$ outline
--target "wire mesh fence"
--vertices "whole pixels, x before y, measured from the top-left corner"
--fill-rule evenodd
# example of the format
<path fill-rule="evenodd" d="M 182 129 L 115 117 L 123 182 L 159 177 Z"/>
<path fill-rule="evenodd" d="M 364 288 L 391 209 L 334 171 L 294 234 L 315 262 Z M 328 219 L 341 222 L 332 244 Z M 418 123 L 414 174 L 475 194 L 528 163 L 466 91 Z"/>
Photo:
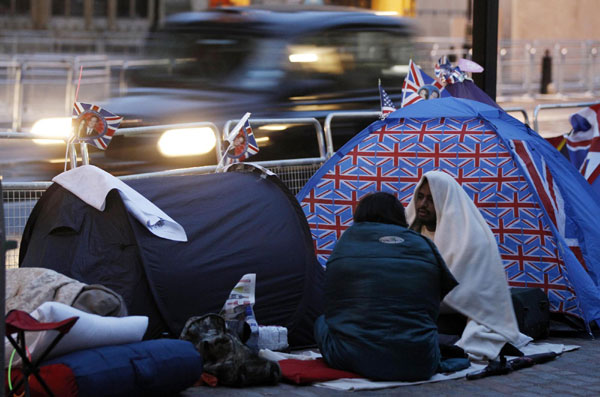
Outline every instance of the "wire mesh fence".
<path fill-rule="evenodd" d="M 275 172 L 281 180 L 290 190 L 295 195 L 298 193 L 314 173 L 319 169 L 322 164 L 318 162 L 317 164 L 276 167 L 270 167 L 271 171 Z"/>
<path fill-rule="evenodd" d="M 45 190 L 45 188 L 21 189 L 22 188 L 14 189 L 9 186 L 11 185 L 6 185 L 2 193 L 2 197 L 3 201 L 6 233 L 6 239 L 16 241 L 20 248 L 21 239 L 27 220 L 33 208 Z M 6 255 L 6 268 L 14 268 L 18 266 L 18 249 L 13 250 L 9 250 Z"/>

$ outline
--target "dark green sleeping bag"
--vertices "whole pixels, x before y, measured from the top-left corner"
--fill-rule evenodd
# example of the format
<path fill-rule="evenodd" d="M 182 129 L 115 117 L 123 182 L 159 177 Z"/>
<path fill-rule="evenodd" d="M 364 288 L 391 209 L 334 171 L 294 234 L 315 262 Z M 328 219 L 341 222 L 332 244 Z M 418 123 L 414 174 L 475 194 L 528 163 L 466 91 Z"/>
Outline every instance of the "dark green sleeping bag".
<path fill-rule="evenodd" d="M 324 316 L 319 317 L 315 324 L 315 337 L 326 362 L 332 367 L 355 372 L 371 379 L 412 381 L 428 379 L 436 372 L 440 361 L 437 328 L 436 324 L 441 300 L 457 283 L 432 242 L 419 234 L 401 226 L 364 222 L 355 224 L 346 230 L 338 242 L 327 264 L 325 289 L 326 305 Z"/>

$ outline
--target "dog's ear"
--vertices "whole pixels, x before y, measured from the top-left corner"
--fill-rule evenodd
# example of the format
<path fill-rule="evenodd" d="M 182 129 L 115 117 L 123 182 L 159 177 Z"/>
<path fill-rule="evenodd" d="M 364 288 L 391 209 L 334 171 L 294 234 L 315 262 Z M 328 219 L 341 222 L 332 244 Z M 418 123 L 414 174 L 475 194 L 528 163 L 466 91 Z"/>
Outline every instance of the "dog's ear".
<path fill-rule="evenodd" d="M 195 316 L 188 319 L 180 335 L 180 339 L 190 341 L 195 344 L 202 339 L 209 335 L 213 336 L 225 333 L 226 329 L 225 320 L 220 316 L 216 314 L 208 314 L 201 316 Z"/>
<path fill-rule="evenodd" d="M 226 333 L 226 324 L 225 319 L 221 316 L 217 314 L 208 314 L 202 317 L 203 323 L 213 330 L 217 333 Z"/>
<path fill-rule="evenodd" d="M 179 337 L 179 339 L 185 340 L 189 341 L 194 342 L 194 333 L 195 335 L 194 329 L 197 322 L 200 317 L 196 316 L 188 319 L 185 324 Z"/>

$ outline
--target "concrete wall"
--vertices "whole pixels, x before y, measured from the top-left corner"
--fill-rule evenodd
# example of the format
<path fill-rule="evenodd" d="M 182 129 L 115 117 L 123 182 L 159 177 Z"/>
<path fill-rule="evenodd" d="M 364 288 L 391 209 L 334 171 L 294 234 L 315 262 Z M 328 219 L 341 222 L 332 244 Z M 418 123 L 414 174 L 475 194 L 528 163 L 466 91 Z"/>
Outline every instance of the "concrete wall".
<path fill-rule="evenodd" d="M 591 39 L 596 40 L 600 39 L 600 1 L 596 0 L 500 0 L 500 37 L 513 40 L 524 39 L 558 39 L 565 40 L 570 39 L 581 40 Z"/>
<path fill-rule="evenodd" d="M 499 38 L 516 40 L 523 39 L 530 40 L 537 39 L 584 40 L 591 39 L 600 40 L 600 0 L 499 0 Z M 470 22 L 467 18 L 467 12 L 470 0 L 416 0 L 416 17 L 424 36 L 455 37 L 464 37 Z"/>
<path fill-rule="evenodd" d="M 467 30 L 467 20 L 468 0 L 416 0 L 416 19 L 420 27 L 422 35 L 426 36 L 449 37 L 464 38 Z"/>

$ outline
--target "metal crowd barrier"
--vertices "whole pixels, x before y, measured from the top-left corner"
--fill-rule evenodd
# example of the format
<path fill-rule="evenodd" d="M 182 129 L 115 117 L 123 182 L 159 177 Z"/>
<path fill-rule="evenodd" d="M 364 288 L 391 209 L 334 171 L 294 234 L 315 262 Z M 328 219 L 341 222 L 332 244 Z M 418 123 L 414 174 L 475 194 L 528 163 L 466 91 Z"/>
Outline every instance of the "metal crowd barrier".
<path fill-rule="evenodd" d="M 378 118 L 381 116 L 381 112 L 377 111 L 356 111 L 352 112 L 336 112 L 328 114 L 325 120 L 324 125 L 325 136 L 327 143 L 327 157 L 331 157 L 335 153 L 332 136 L 332 123 L 334 119 L 345 119 L 368 118 L 374 117 Z M 522 114 L 525 124 L 530 125 L 527 112 L 524 108 L 518 107 L 511 107 L 503 109 L 508 113 L 513 112 L 517 112 Z"/>
<path fill-rule="evenodd" d="M 316 137 L 318 145 L 320 157 L 324 160 L 326 159 L 326 148 L 325 148 L 328 137 L 323 137 L 323 130 L 318 120 L 314 118 L 296 118 L 274 119 L 258 119 L 250 118 L 249 120 L 251 125 L 287 124 L 296 125 L 312 125 L 315 129 Z M 231 126 L 238 123 L 240 119 L 233 119 L 227 121 L 224 126 L 222 134 L 222 140 L 229 136 Z M 218 161 L 221 161 L 221 150 L 217 151 Z M 218 143 L 221 140 L 217 139 Z"/>
<path fill-rule="evenodd" d="M 503 108 L 505 112 L 510 113 L 521 113 L 523 117 L 524 123 L 528 126 L 530 126 L 528 115 L 526 109 L 525 109 L 521 107 L 506 107 L 508 108 Z"/>
<path fill-rule="evenodd" d="M 540 111 L 544 109 L 548 109 L 571 108 L 575 108 L 586 107 L 600 104 L 600 101 L 596 101 L 592 102 L 572 102 L 566 103 L 544 104 L 540 104 L 535 107 L 534 112 L 534 130 L 538 132 L 538 116 Z"/>
<path fill-rule="evenodd" d="M 161 133 L 169 129 L 196 128 L 206 127 L 211 128 L 215 136 L 216 142 L 215 150 L 220 153 L 221 149 L 219 137 L 219 131 L 217 127 L 214 123 L 206 122 L 195 122 L 191 123 L 184 123 L 164 125 L 125 128 L 118 129 L 113 136 L 133 136 L 151 133 Z M 82 162 L 85 166 L 89 164 L 89 153 L 86 144 L 81 144 L 80 147 Z M 70 150 L 71 158 L 70 157 L 71 164 L 76 164 L 76 158 L 74 157 L 76 154 L 74 150 Z"/>
<path fill-rule="evenodd" d="M 324 122 L 324 127 L 325 135 L 327 142 L 327 157 L 331 157 L 335 153 L 334 149 L 332 129 L 332 123 L 333 119 L 347 119 L 366 118 L 370 118 L 372 117 L 377 118 L 381 117 L 381 111 L 351 111 L 349 112 L 336 112 L 328 114 Z M 361 131 L 356 131 L 357 133 Z"/>
<path fill-rule="evenodd" d="M 284 123 L 293 124 L 311 124 L 315 126 L 316 132 L 316 137 L 319 147 L 320 157 L 254 162 L 256 164 L 269 169 L 278 175 L 284 184 L 290 189 L 293 194 L 297 194 L 311 177 L 327 159 L 323 131 L 317 119 L 303 118 L 305 119 L 251 119 L 251 124 L 280 124 Z M 51 182 L 4 182 L 3 187 L 2 198 L 7 239 L 16 241 L 20 244 L 23 232 L 28 218 L 37 201 L 51 184 Z M 212 123 L 204 122 L 129 128 L 119 129 L 114 135 L 130 136 L 176 128 L 199 127 L 210 127 L 214 132 L 216 137 L 220 136 L 218 128 Z M 118 178 L 126 180 L 170 176 L 213 173 L 218 165 L 206 166 L 177 169 L 123 176 Z M 19 139 L 41 139 L 38 135 L 22 132 L 0 132 L 0 138 Z M 6 268 L 18 267 L 18 249 L 7 252 L 6 259 Z M 86 145 L 82 143 L 82 160 L 83 164 L 89 164 L 89 156 L 86 149 Z M 221 140 L 216 138 L 216 152 L 221 153 Z M 44 136 L 43 139 L 65 139 L 61 136 Z M 71 164 L 77 165 L 76 159 L 72 155 Z M 229 123 L 224 131 L 228 131 Z"/>

